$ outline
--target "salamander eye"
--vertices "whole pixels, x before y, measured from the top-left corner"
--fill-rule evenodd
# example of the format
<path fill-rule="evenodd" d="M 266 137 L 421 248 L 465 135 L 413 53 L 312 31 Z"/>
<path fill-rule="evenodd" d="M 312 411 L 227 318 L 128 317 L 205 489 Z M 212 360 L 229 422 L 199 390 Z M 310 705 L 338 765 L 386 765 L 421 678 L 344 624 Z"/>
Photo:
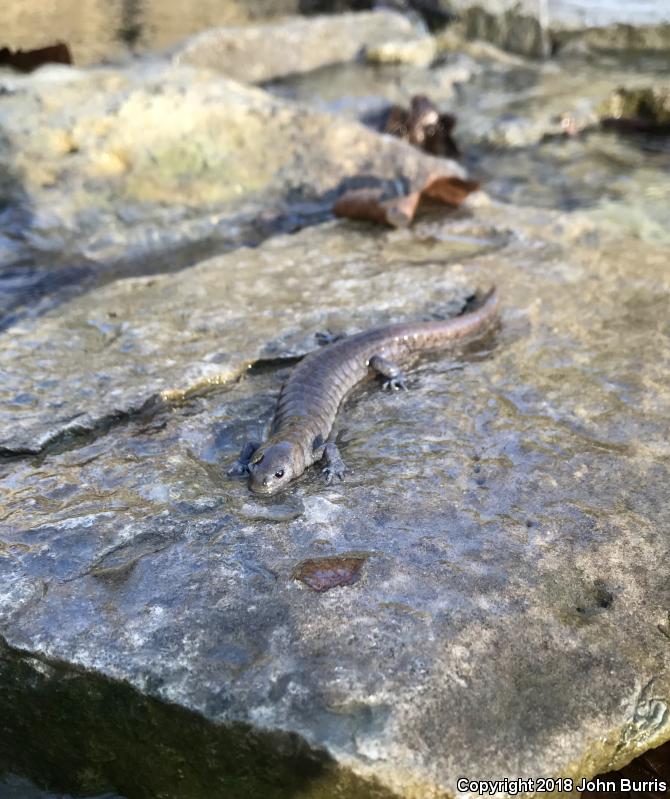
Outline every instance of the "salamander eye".
<path fill-rule="evenodd" d="M 279 479 L 283 477 L 284 475 L 284 470 L 282 469 L 279 470 L 274 473 L 275 478 Z"/>

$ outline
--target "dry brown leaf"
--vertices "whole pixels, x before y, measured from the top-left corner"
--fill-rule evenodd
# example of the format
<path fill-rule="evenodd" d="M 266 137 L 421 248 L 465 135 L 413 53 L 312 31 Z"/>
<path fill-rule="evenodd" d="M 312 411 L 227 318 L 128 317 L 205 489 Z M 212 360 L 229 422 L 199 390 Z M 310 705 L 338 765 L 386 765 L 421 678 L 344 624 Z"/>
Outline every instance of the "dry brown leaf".
<path fill-rule="evenodd" d="M 474 181 L 466 180 L 453 176 L 431 176 L 420 189 L 399 197 L 383 200 L 383 190 L 379 188 L 351 190 L 343 194 L 334 205 L 333 211 L 336 216 L 352 219 L 370 221 L 395 227 L 406 227 L 411 224 L 422 201 L 428 201 L 457 208 L 470 193 L 478 189 L 480 185 Z"/>
<path fill-rule="evenodd" d="M 293 579 L 300 581 L 316 592 L 324 592 L 336 587 L 352 585 L 360 579 L 362 568 L 367 560 L 367 556 L 356 555 L 350 556 L 343 555 L 308 559 L 300 563 L 294 570 L 292 575 Z"/>
<path fill-rule="evenodd" d="M 463 179 L 456 177 L 438 177 L 425 185 L 422 192 L 422 197 L 444 204 L 456 207 L 460 206 L 470 193 L 476 191 L 479 187 L 479 183 L 475 181 Z"/>
<path fill-rule="evenodd" d="M 30 72 L 47 63 L 57 63 L 71 65 L 73 61 L 69 46 L 64 43 L 58 43 L 53 45 L 41 48 L 24 51 L 20 50 L 13 51 L 6 47 L 0 48 L 0 65 L 7 66 L 22 72 Z"/>

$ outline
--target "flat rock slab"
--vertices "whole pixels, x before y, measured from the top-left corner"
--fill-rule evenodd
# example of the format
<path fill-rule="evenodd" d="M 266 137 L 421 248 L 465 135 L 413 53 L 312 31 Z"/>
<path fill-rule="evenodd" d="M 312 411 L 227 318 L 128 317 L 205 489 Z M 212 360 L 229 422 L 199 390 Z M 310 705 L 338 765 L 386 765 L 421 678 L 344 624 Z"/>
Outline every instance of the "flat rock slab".
<path fill-rule="evenodd" d="M 429 173 L 464 175 L 455 162 L 433 159 L 392 138 L 379 135 L 354 122 L 280 100 L 258 89 L 248 88 L 205 70 L 145 62 L 128 69 L 107 68 L 85 71 L 51 67 L 27 77 L 7 75 L 0 80 L 8 93 L 0 95 L 0 165 L 8 226 L 0 240 L 0 278 L 9 293 L 0 300 L 0 317 L 39 291 L 57 290 L 67 283 L 83 283 L 90 273 L 108 281 L 123 275 L 175 270 L 215 252 L 260 242 L 268 236 L 327 218 L 335 198 L 353 182 L 423 181 Z"/>
<path fill-rule="evenodd" d="M 476 219 L 435 220 L 410 231 L 373 233 L 344 224 L 311 229 L 244 254 L 238 277 L 255 273 L 257 315 L 245 311 L 253 290 L 237 295 L 238 325 L 222 321 L 215 351 L 298 353 L 314 324 L 326 322 L 335 329 L 445 307 L 465 286 L 499 284 L 503 308 L 501 329 L 475 347 L 423 357 L 409 368 L 409 392 L 387 394 L 371 382 L 354 394 L 341 415 L 341 449 L 349 470 L 346 482 L 326 487 L 314 469 L 284 494 L 264 500 L 222 475 L 242 443 L 265 426 L 288 365 L 266 363 L 236 383 L 39 457 L 3 461 L 1 468 L 0 690 L 8 709 L 0 729 L 0 765 L 73 791 L 189 797 L 399 797 L 433 799 L 459 795 L 458 778 L 577 777 L 607 771 L 670 737 L 670 589 L 666 575 L 670 522 L 667 500 L 670 404 L 667 305 L 670 292 L 664 253 L 636 240 L 602 242 L 580 218 L 480 206 Z M 132 282 L 121 295 L 143 325 L 147 385 L 160 386 L 152 361 L 181 375 L 193 342 L 171 324 L 176 285 Z M 191 270 L 183 316 L 215 320 L 212 273 L 218 260 Z M 107 289 L 66 310 L 62 328 L 112 309 Z M 89 350 L 74 382 L 107 366 L 105 346 Z M 52 318 L 40 322 L 53 341 L 52 359 L 65 345 Z M 136 380 L 124 371 L 108 390 Z M 52 391 L 71 391 L 64 376 Z"/>
<path fill-rule="evenodd" d="M 443 262 L 473 250 L 499 247 L 505 236 L 483 229 L 481 240 L 442 243 L 430 239 L 412 247 L 402 233 L 388 236 L 371 226 L 339 227 L 334 224 L 290 237 L 277 237 L 258 249 L 242 249 L 175 274 L 118 281 L 67 304 L 37 320 L 14 326 L 0 348 L 0 451 L 6 454 L 37 452 L 66 437 L 91 433 L 163 400 L 173 400 L 237 378 L 255 361 L 300 356 L 315 346 L 315 333 L 331 327 L 341 331 L 400 320 L 412 313 L 444 312 L 455 299 L 451 312 L 458 310 L 469 290 L 462 279 L 459 288 L 442 282 Z M 409 268 L 397 270 L 395 266 L 425 261 L 430 261 L 430 279 L 415 287 L 416 274 Z"/>
<path fill-rule="evenodd" d="M 211 69 L 243 82 L 258 83 L 297 73 L 305 72 L 333 64 L 351 61 L 361 57 L 367 49 L 400 40 L 407 44 L 421 40 L 430 41 L 430 37 L 415 27 L 406 16 L 390 11 L 375 11 L 304 18 L 298 16 L 262 25 L 249 25 L 208 30 L 187 41 L 174 52 L 175 63 Z"/>

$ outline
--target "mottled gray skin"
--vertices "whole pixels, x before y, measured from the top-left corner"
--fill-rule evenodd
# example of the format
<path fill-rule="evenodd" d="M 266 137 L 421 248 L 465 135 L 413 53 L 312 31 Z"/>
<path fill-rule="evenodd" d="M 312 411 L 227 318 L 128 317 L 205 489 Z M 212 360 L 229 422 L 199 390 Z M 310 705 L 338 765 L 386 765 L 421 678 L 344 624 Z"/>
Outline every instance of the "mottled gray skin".
<path fill-rule="evenodd" d="M 249 474 L 249 487 L 254 493 L 273 494 L 301 475 L 308 467 L 323 459 L 325 463 L 323 471 L 328 482 L 335 476 L 343 480 L 345 467 L 334 442 L 328 441 L 339 407 L 349 392 L 373 370 L 385 378 L 384 387 L 390 389 L 405 389 L 404 376 L 395 362 L 417 351 L 439 348 L 482 333 L 496 318 L 498 301 L 495 290 L 491 290 L 475 309 L 449 320 L 398 324 L 374 329 L 336 341 L 307 355 L 296 367 L 282 389 L 268 440 L 262 444 L 248 442 L 230 474 Z"/>

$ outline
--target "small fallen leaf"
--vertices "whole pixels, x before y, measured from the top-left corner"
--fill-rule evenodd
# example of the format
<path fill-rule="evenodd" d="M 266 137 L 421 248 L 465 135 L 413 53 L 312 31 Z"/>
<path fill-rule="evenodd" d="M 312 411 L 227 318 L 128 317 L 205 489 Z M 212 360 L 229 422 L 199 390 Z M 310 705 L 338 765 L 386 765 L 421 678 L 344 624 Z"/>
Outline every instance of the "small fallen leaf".
<path fill-rule="evenodd" d="M 333 208 L 333 213 L 337 216 L 352 219 L 370 221 L 395 227 L 406 227 L 411 224 L 422 201 L 430 201 L 452 207 L 458 207 L 470 193 L 478 189 L 480 185 L 474 181 L 462 179 L 454 176 L 431 176 L 420 188 L 402 196 L 384 199 L 384 191 L 380 188 L 366 188 L 347 191 L 338 199 Z"/>
<path fill-rule="evenodd" d="M 293 571 L 292 578 L 303 583 L 316 592 L 323 592 L 339 586 L 351 585 L 360 579 L 362 568 L 368 557 L 359 555 L 350 556 L 333 556 L 309 559 L 302 561 Z"/>
<path fill-rule="evenodd" d="M 346 191 L 336 202 L 332 210 L 336 216 L 377 222 L 383 224 L 388 224 L 387 211 L 382 199 L 384 192 L 379 188 L 363 188 Z"/>
<path fill-rule="evenodd" d="M 461 205 L 468 195 L 479 188 L 479 183 L 475 181 L 462 179 L 456 177 L 444 176 L 435 178 L 426 183 L 422 190 L 421 194 L 422 198 L 432 200 L 439 203 L 457 207 Z"/>
<path fill-rule="evenodd" d="M 0 48 L 0 65 L 7 66 L 22 72 L 30 72 L 45 64 L 52 63 L 71 65 L 73 61 L 69 46 L 63 42 L 45 47 L 25 51 L 20 50 L 13 51 L 6 47 Z"/>

